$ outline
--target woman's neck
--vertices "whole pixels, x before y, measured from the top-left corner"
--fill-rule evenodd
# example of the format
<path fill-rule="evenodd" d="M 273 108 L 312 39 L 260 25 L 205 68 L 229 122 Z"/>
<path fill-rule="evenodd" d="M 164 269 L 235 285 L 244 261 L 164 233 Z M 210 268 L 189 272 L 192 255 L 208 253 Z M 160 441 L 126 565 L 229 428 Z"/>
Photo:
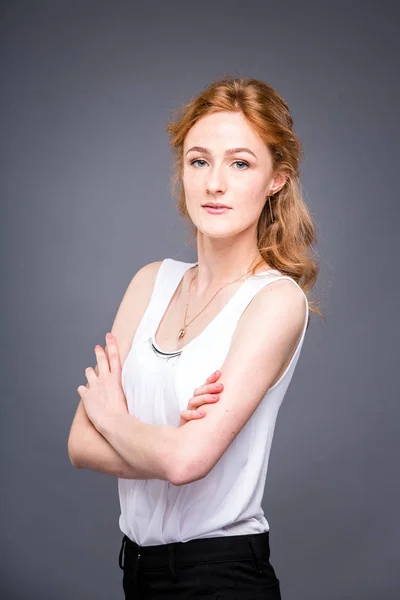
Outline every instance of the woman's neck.
<path fill-rule="evenodd" d="M 215 289 L 221 286 L 236 280 L 243 281 L 249 277 L 254 266 L 263 259 L 257 250 L 257 253 L 249 254 L 244 259 L 244 255 L 238 255 L 232 252 L 225 254 L 220 253 L 215 254 L 209 253 L 205 256 L 200 254 L 198 258 L 198 265 L 193 269 L 195 278 L 195 282 L 196 293 L 200 294 L 206 290 Z M 263 260 L 263 265 L 257 268 L 257 272 L 267 270 L 270 268 Z"/>

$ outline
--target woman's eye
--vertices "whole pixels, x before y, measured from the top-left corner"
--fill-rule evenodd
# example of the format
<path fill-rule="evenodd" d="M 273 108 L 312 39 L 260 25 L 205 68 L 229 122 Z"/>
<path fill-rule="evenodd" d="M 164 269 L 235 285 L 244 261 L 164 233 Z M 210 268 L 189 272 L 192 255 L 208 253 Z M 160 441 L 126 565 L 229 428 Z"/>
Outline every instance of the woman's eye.
<path fill-rule="evenodd" d="M 236 160 L 234 164 L 240 163 L 241 164 L 246 166 L 247 168 L 249 165 L 246 161 Z M 244 169 L 240 169 L 238 170 L 242 170 Z"/>
<path fill-rule="evenodd" d="M 192 165 L 197 162 L 204 162 L 202 163 L 207 162 L 202 159 L 196 159 L 192 161 L 191 162 L 190 164 Z"/>
<path fill-rule="evenodd" d="M 234 164 L 238 164 L 246 166 L 244 167 L 249 167 L 249 165 L 246 161 L 238 160 L 233 163 Z M 190 162 L 192 163 L 189 164 L 193 165 L 196 163 L 205 163 L 206 161 L 202 159 L 196 159 Z M 237 170 L 244 170 L 246 169 L 240 168 Z"/>

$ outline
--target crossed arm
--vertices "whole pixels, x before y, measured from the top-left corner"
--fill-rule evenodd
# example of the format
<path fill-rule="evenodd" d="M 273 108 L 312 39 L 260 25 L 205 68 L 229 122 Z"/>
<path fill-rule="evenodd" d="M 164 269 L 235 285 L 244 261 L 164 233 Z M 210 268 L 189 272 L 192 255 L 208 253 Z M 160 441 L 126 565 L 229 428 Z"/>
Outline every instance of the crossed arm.
<path fill-rule="evenodd" d="M 82 401 L 80 400 L 71 428 L 70 435 L 68 441 L 68 451 L 71 462 L 75 468 L 86 468 L 113 476 L 122 478 L 133 479 L 147 478 L 145 472 L 142 473 L 136 468 L 123 459 L 104 437 L 99 433 L 87 416 Z"/>
<path fill-rule="evenodd" d="M 81 402 L 75 415 L 76 430 L 85 431 L 79 442 L 81 458 L 74 460 L 73 439 L 70 434 L 69 444 L 71 461 L 75 466 L 88 468 L 124 478 L 139 479 L 165 479 L 178 486 L 205 477 L 217 462 L 247 422 L 268 390 L 278 378 L 289 362 L 299 341 L 303 329 L 305 316 L 305 303 L 303 293 L 288 280 L 279 280 L 266 286 L 256 294 L 240 319 L 235 331 L 227 358 L 220 369 L 224 388 L 218 403 L 202 406 L 207 415 L 202 419 L 190 421 L 180 428 L 145 424 L 131 414 L 118 415 L 103 422 L 98 431 L 89 421 Z"/>
<path fill-rule="evenodd" d="M 131 479 L 147 479 L 151 477 L 147 465 L 133 464 L 125 459 L 96 428 L 87 416 L 82 400 L 80 400 L 70 430 L 68 441 L 68 453 L 72 465 L 77 468 L 86 468 L 117 477 Z M 111 331 L 117 340 L 121 362 L 125 360 L 132 342 L 133 336 L 149 302 L 161 261 L 156 261 L 145 265 L 139 269 L 132 279 L 124 295 L 117 312 Z M 95 368 L 96 375 L 99 375 L 99 369 L 97 364 Z"/>

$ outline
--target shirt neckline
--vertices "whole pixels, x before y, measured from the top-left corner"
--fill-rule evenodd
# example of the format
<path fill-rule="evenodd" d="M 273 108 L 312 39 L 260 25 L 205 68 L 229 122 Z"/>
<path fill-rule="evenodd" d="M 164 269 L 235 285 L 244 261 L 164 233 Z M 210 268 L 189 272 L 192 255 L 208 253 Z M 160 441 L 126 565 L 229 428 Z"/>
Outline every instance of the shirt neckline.
<path fill-rule="evenodd" d="M 197 336 L 193 338 L 186 344 L 180 348 L 172 351 L 165 351 L 160 348 L 155 339 L 155 337 L 161 321 L 165 314 L 176 291 L 181 283 L 186 272 L 191 268 L 198 265 L 198 261 L 190 264 L 185 268 L 172 292 L 168 303 L 163 313 L 160 318 L 152 329 L 150 337 L 151 344 L 161 357 L 179 356 L 201 338 L 205 335 L 205 334 L 222 314 L 224 313 L 241 291 L 245 289 L 247 282 L 255 277 L 258 277 L 268 273 L 274 272 L 279 274 L 279 271 L 271 269 L 254 274 L 247 278 L 235 292 L 228 301 L 222 308 L 205 327 Z"/>

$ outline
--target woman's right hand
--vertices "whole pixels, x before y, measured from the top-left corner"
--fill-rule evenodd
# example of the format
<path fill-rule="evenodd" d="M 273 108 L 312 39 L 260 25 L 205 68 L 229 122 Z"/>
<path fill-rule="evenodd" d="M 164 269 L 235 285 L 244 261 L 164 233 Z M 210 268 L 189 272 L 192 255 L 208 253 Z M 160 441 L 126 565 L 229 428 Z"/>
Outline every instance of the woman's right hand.
<path fill-rule="evenodd" d="M 178 427 L 180 427 L 190 420 L 197 419 L 204 417 L 206 413 L 198 410 L 198 408 L 205 404 L 218 402 L 219 396 L 224 387 L 222 383 L 217 383 L 217 381 L 221 375 L 221 371 L 217 370 L 208 377 L 202 386 L 194 390 L 194 396 L 189 401 L 186 409 L 180 413 L 180 421 Z"/>

